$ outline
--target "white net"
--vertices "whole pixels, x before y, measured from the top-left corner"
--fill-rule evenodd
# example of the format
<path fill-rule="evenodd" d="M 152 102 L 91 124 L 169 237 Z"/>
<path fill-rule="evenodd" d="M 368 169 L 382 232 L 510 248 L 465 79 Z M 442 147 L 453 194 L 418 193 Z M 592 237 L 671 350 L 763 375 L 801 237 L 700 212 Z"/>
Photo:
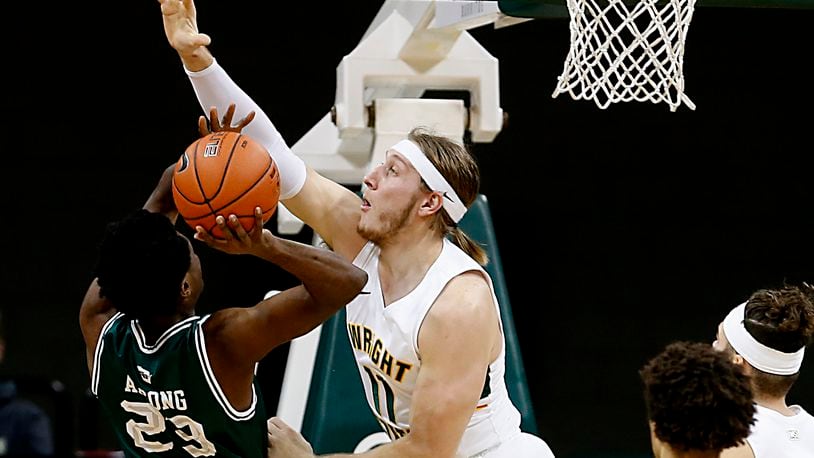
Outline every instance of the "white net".
<path fill-rule="evenodd" d="M 552 97 L 567 92 L 575 99 L 592 99 L 602 110 L 612 103 L 636 101 L 667 102 L 673 112 L 683 102 L 693 111 L 696 107 L 684 93 L 683 58 L 685 42 L 696 0 L 567 0 L 570 17 L 571 46 L 565 62 L 564 68 Z"/>

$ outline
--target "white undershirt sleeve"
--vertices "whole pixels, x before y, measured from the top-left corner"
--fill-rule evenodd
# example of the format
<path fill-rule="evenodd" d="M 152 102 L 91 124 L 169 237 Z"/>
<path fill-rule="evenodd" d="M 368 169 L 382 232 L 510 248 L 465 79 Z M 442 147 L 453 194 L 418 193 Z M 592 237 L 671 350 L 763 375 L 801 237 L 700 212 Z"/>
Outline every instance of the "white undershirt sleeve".
<path fill-rule="evenodd" d="M 267 149 L 277 165 L 280 175 L 280 199 L 284 200 L 293 197 L 301 190 L 306 178 L 306 168 L 304 162 L 292 152 L 269 118 L 251 98 L 233 81 L 216 60 L 211 65 L 202 71 L 194 72 L 185 69 L 204 112 L 208 118 L 210 107 L 215 106 L 219 114 L 223 114 L 232 102 L 236 105 L 234 120 L 240 120 L 253 110 L 256 114 L 254 120 L 243 129 L 244 133 L 260 143 Z"/>

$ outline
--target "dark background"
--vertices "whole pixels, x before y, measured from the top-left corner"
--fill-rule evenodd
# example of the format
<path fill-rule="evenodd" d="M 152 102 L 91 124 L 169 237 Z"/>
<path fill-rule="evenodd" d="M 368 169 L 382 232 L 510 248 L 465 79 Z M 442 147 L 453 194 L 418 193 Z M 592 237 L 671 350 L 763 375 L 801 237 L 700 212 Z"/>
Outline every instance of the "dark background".
<path fill-rule="evenodd" d="M 501 104 L 511 121 L 494 143 L 473 146 L 483 172 L 482 192 L 489 198 L 532 398 L 541 434 L 559 457 L 646 453 L 650 446 L 637 369 L 672 340 L 712 341 L 719 320 L 755 289 L 814 279 L 811 200 L 812 146 L 810 48 L 814 11 L 697 8 L 690 28 L 685 59 L 686 92 L 699 107 L 670 113 L 667 104 L 631 103 L 599 110 L 592 102 L 550 97 L 570 43 L 567 20 L 538 20 L 498 30 L 485 27 L 470 31 L 500 63 Z M 91 404 L 84 395 L 89 382 L 76 312 L 91 276 L 96 244 L 106 222 L 142 205 L 161 173 L 196 137 L 196 120 L 201 111 L 177 57 L 166 43 L 157 1 L 58 4 L 8 7 L 4 37 L 3 154 L 3 249 L 0 290 L 7 322 L 9 353 L 3 372 L 63 381 L 74 413 L 58 427 L 76 447 L 107 446 L 104 426 L 93 428 Z M 336 64 L 355 46 L 379 8 L 380 1 L 353 2 L 198 2 L 200 30 L 213 36 L 211 48 L 222 64 L 268 113 L 291 145 L 333 105 Z M 221 255 L 199 245 L 207 284 L 199 313 L 236 305 L 251 305 L 268 290 L 288 287 L 293 279 L 254 259 Z M 272 413 L 287 348 L 277 349 L 264 361 L 261 371 Z M 788 400 L 814 410 L 814 366 L 808 361 Z"/>

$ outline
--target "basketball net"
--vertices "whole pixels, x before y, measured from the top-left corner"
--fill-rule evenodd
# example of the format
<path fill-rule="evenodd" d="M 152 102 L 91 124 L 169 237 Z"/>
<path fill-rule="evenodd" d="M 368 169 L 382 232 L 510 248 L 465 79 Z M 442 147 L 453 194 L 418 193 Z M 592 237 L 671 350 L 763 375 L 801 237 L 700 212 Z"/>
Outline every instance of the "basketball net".
<path fill-rule="evenodd" d="M 631 0 L 567 0 L 570 17 L 571 46 L 565 62 L 564 68 L 552 97 L 567 92 L 575 99 L 593 99 L 602 110 L 612 103 L 634 101 L 667 102 L 673 112 L 683 101 L 692 111 L 696 107 L 684 93 L 683 56 L 687 33 L 696 0 L 658 0 L 632 0 L 636 3 L 628 7 Z M 665 3 L 660 8 L 656 3 Z"/>

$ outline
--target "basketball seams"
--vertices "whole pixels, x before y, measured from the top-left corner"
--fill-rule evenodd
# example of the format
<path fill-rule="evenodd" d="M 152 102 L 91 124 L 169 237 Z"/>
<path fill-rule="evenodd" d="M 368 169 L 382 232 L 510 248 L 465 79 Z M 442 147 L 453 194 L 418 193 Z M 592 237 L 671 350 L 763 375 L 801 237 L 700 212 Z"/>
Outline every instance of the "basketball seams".
<path fill-rule="evenodd" d="M 223 188 L 230 165 L 233 157 L 234 157 L 235 151 L 240 140 L 243 136 L 242 134 L 238 134 L 238 137 L 234 141 L 229 152 L 229 156 L 226 161 L 226 163 L 223 168 L 222 174 L 217 188 L 214 193 L 207 201 L 215 200 Z"/>
<path fill-rule="evenodd" d="M 266 175 L 274 163 L 270 161 L 265 171 L 248 187 L 242 192 L 231 200 L 215 209 L 213 209 L 213 213 L 220 211 L 238 201 L 244 196 L 255 188 L 260 182 L 266 178 Z"/>
<path fill-rule="evenodd" d="M 199 153 L 199 148 L 202 142 L 205 137 L 204 137 L 195 142 L 195 150 L 193 156 L 193 169 L 195 172 L 195 178 L 202 195 L 204 199 L 204 204 L 208 207 L 210 211 L 209 213 L 212 214 L 215 212 L 210 203 L 211 199 L 207 196 L 205 191 L 197 168 Z M 204 217 L 208 215 L 203 215 Z"/>
<path fill-rule="evenodd" d="M 175 179 L 173 176 L 172 184 L 175 191 L 189 203 L 197 205 L 201 205 L 206 204 L 206 201 L 200 202 L 196 201 L 192 199 L 186 194 L 185 194 L 177 184 Z"/>
<path fill-rule="evenodd" d="M 190 160 L 189 150 L 198 144 L 196 143 L 187 147 L 187 148 L 176 163 L 175 170 L 173 173 L 171 182 L 172 184 L 173 192 L 181 196 L 187 202 L 194 205 L 202 205 L 206 203 L 206 197 L 203 193 L 199 193 L 204 200 L 200 201 L 191 198 L 189 194 L 183 191 L 181 186 L 178 183 L 178 174 L 186 171 L 190 173 L 189 170 L 195 168 L 193 162 L 195 157 L 193 151 L 193 159 Z M 185 177 L 182 181 L 187 181 Z"/>

